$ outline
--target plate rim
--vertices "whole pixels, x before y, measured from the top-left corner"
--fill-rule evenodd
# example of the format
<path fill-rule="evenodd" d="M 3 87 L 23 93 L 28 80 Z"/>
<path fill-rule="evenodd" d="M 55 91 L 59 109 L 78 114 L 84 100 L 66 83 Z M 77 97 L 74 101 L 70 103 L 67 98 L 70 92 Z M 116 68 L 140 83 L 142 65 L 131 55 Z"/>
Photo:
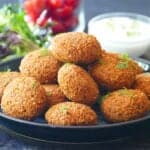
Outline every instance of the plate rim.
<path fill-rule="evenodd" d="M 147 120 L 150 120 L 150 115 L 147 115 L 143 117 L 136 119 L 128 121 L 118 123 L 102 124 L 93 125 L 81 126 L 82 125 L 78 126 L 66 126 L 54 125 L 46 123 L 41 123 L 25 120 L 12 117 L 5 114 L 1 112 L 0 113 L 0 117 L 1 117 L 10 121 L 12 121 L 16 123 L 27 125 L 29 125 L 33 126 L 46 128 L 59 129 L 67 129 L 65 130 L 69 129 L 67 130 L 73 129 L 80 130 L 78 129 L 83 129 L 87 130 L 92 129 L 97 129 L 112 128 L 120 126 L 134 125 L 135 124 L 143 122 Z"/>
<path fill-rule="evenodd" d="M 2 125 L 0 125 L 0 129 L 1 129 L 5 132 L 15 137 L 20 137 L 26 140 L 31 140 L 35 142 L 40 142 L 48 144 L 61 144 L 65 145 L 63 144 L 67 145 L 65 144 L 70 145 L 79 145 L 83 144 L 84 145 L 99 144 L 107 144 L 120 141 L 128 140 L 133 138 L 132 136 L 128 136 L 120 138 L 114 138 L 110 140 L 95 141 L 81 142 L 69 142 L 58 140 L 45 140 L 43 139 L 30 136 L 28 136 L 24 134 L 17 132 L 7 127 L 5 127 Z"/>

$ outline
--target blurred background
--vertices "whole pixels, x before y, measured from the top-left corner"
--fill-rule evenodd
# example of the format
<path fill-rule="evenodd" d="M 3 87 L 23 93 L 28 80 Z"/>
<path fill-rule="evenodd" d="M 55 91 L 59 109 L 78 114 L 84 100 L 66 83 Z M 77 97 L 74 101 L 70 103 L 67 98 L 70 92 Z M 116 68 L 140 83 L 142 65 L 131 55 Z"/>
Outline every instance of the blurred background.
<path fill-rule="evenodd" d="M 87 21 L 92 17 L 98 14 L 103 13 L 117 11 L 121 11 L 134 12 L 143 14 L 148 15 L 150 16 L 150 5 L 149 0 L 84 0 L 85 4 L 86 19 Z M 0 6 L 1 6 L 5 3 L 14 3 L 20 1 L 18 0 L 0 0 Z"/>
<path fill-rule="evenodd" d="M 55 23 L 56 27 L 48 28 L 52 30 L 52 33 L 56 34 L 60 32 L 73 31 L 88 31 L 87 26 L 90 19 L 97 15 L 100 15 L 105 13 L 116 12 L 129 12 L 136 13 L 147 16 L 150 16 L 150 9 L 149 11 L 150 1 L 148 0 L 81 0 L 83 1 L 82 10 L 80 9 L 81 11 L 77 11 L 80 15 L 82 11 L 82 14 L 81 16 L 77 16 L 79 15 L 74 13 L 76 11 L 79 5 L 79 3 L 78 3 L 77 7 L 73 8 L 73 15 L 67 10 L 64 14 L 60 14 L 60 11 L 56 18 L 55 16 L 51 22 L 52 23 L 56 22 Z M 45 19 L 46 18 L 42 17 L 44 18 L 40 24 L 40 25 L 37 22 L 37 20 L 41 17 L 38 17 L 44 15 L 44 11 L 42 9 L 42 14 L 40 11 L 40 15 L 36 18 L 36 22 L 34 19 L 27 21 L 30 25 L 30 21 L 36 24 L 38 24 L 40 27 L 47 26 L 49 18 L 48 18 L 49 16 L 51 19 L 51 10 L 47 10 L 50 12 L 48 17 Z M 0 4 L 1 8 L 4 4 L 10 3 L 14 3 L 18 2 L 23 3 L 24 0 L 0 0 Z M 47 41 L 47 39 L 51 38 L 51 35 L 49 36 L 46 35 L 44 41 L 41 41 L 38 43 L 36 39 L 36 45 L 37 44 L 41 46 L 39 47 L 43 46 L 48 47 L 48 45 L 45 41 Z M 29 16 L 34 12 L 34 16 L 36 14 L 32 9 L 31 5 L 28 9 L 26 6 L 25 11 L 28 17 Z M 63 16 L 64 15 L 68 16 L 69 12 L 71 14 L 70 18 L 65 19 L 63 20 L 59 15 Z M 34 29 L 33 33 L 35 33 L 35 32 L 40 34 L 45 32 L 47 35 L 47 31 L 43 31 L 39 33 L 39 30 L 35 29 Z M 146 58 L 150 59 L 150 54 L 146 54 Z M 57 9 L 59 9 L 60 8 L 53 8 L 53 11 L 56 11 L 58 14 Z M 40 7 L 41 3 L 39 6 L 39 10 L 40 8 Z M 79 0 L 77 0 L 74 2 L 78 1 L 79 2 Z M 46 21 L 46 25 L 45 26 L 45 21 Z M 57 23 L 58 25 L 58 26 L 56 25 Z M 43 38 L 43 37 L 40 39 L 40 40 Z M 63 23 L 63 27 L 62 25 Z"/>

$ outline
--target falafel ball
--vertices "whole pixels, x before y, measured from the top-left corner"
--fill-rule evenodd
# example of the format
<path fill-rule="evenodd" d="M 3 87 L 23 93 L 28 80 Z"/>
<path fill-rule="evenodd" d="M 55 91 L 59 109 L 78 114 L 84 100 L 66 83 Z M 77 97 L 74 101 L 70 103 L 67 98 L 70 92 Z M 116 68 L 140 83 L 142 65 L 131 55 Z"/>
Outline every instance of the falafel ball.
<path fill-rule="evenodd" d="M 142 91 L 150 98 L 150 74 L 148 71 L 147 73 L 143 73 L 136 76 L 136 79 L 133 85 L 134 89 L 138 89 Z"/>
<path fill-rule="evenodd" d="M 62 102 L 64 103 L 60 103 L 53 106 L 47 111 L 45 115 L 45 119 L 47 120 L 48 124 L 57 125 L 69 126 L 74 125 L 93 125 L 97 124 L 98 120 L 98 118 L 95 112 L 90 107 L 86 105 L 73 102 Z"/>
<path fill-rule="evenodd" d="M 108 53 L 104 52 L 103 51 L 102 56 L 99 61 L 89 67 L 89 71 L 92 76 L 97 82 L 100 86 L 104 87 L 108 90 L 111 91 L 123 88 L 123 87 L 130 88 L 131 88 L 132 85 L 135 79 L 136 74 L 141 73 L 140 68 L 136 62 L 135 62 L 126 55 L 120 55 L 112 53 Z"/>
<path fill-rule="evenodd" d="M 22 75 L 18 72 L 1 72 L 0 75 L 0 103 L 1 101 L 1 97 L 2 99 L 3 92 L 5 88 L 8 84 L 10 82 L 17 77 L 21 76 Z"/>
<path fill-rule="evenodd" d="M 55 57 L 62 62 L 66 62 L 80 64 L 89 64 L 97 60 L 102 50 L 101 51 L 101 47 L 99 43 L 95 37 L 82 32 L 67 32 L 69 33 L 64 33 L 57 35 L 53 38 L 52 43 L 50 49 Z"/>
<path fill-rule="evenodd" d="M 150 102 L 148 98 L 143 92 L 139 90 L 125 89 L 120 89 L 122 90 L 115 91 L 111 93 L 102 100 L 101 105 L 101 110 L 106 120 L 107 120 L 110 122 L 122 122 L 131 120 L 139 118 L 147 114 L 150 109 Z"/>
<path fill-rule="evenodd" d="M 31 120 L 40 115 L 44 110 L 47 104 L 46 98 L 46 94 L 44 88 L 40 84 L 38 81 L 31 77 L 19 77 L 17 78 L 16 78 L 7 85 L 4 91 L 4 93 L 2 97 L 1 106 L 3 112 L 8 115 L 16 118 L 28 120 Z"/>
<path fill-rule="evenodd" d="M 46 92 L 47 100 L 48 107 L 49 107 L 56 104 L 61 102 L 65 102 L 67 99 L 61 90 L 59 86 L 60 85 L 54 84 L 50 84 L 52 85 L 43 85 L 44 88 Z"/>
<path fill-rule="evenodd" d="M 61 64 L 59 61 L 52 56 L 51 52 L 50 52 L 46 50 L 37 50 L 32 52 L 31 52 L 26 55 L 22 60 L 19 68 L 21 72 L 22 73 L 28 76 L 34 77 L 36 79 L 41 83 L 45 84 L 48 83 L 54 83 L 56 82 L 58 69 L 60 68 Z"/>
<path fill-rule="evenodd" d="M 60 69 L 58 73 L 58 82 L 60 87 L 64 94 L 68 99 L 72 101 L 81 103 L 90 105 L 95 103 L 97 98 L 99 94 L 99 90 L 97 85 L 96 83 L 93 79 L 85 70 L 80 67 L 76 65 L 67 63 L 68 64 L 63 65 Z"/>

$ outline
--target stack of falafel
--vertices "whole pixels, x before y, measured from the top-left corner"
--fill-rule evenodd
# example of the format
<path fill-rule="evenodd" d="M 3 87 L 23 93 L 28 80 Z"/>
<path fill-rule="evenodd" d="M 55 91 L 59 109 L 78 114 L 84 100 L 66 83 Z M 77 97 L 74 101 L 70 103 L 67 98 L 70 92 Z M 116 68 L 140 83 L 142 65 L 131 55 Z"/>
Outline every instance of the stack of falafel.
<path fill-rule="evenodd" d="M 105 119 L 109 122 L 121 122 L 136 119 L 145 115 L 150 111 L 150 73 L 144 73 L 141 67 L 127 55 L 122 55 L 104 52 L 101 47 L 100 44 L 94 36 L 85 33 L 73 32 L 58 34 L 53 39 L 49 50 L 38 50 L 28 53 L 22 60 L 19 68 L 21 72 L 0 72 L 0 88 L 1 108 L 3 113 L 16 118 L 28 120 L 32 120 L 40 115 L 45 114 L 45 118 L 48 123 L 54 125 L 62 125 L 66 126 L 71 125 L 93 125 L 98 124 L 98 117 L 92 106 L 93 104 L 97 103 L 97 104 Z M 103 89 L 105 89 L 105 93 L 102 93 Z M 100 101 L 100 105 L 96 102 Z"/>

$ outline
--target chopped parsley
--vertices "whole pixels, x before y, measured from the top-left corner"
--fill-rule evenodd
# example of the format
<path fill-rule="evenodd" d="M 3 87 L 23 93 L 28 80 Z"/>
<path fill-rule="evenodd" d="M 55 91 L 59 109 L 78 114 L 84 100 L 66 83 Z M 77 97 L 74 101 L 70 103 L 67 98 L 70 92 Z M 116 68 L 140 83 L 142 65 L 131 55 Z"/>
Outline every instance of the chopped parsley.
<path fill-rule="evenodd" d="M 52 94 L 51 92 L 46 92 L 46 95 L 50 97 Z"/>
<path fill-rule="evenodd" d="M 120 59 L 121 59 L 117 65 L 115 66 L 119 69 L 124 69 L 128 68 L 129 64 L 129 61 L 130 59 L 128 54 L 122 54 L 121 56 L 120 54 Z"/>
<path fill-rule="evenodd" d="M 41 51 L 41 56 L 47 56 L 49 53 L 49 51 L 45 49 L 44 49 L 42 50 Z"/>
<path fill-rule="evenodd" d="M 133 97 L 134 95 L 135 94 L 131 91 L 125 88 L 118 91 L 120 95 L 120 96 L 124 96 Z"/>
<path fill-rule="evenodd" d="M 99 59 L 98 62 L 100 65 L 104 64 L 104 61 L 101 59 Z"/>
<path fill-rule="evenodd" d="M 69 63 L 64 64 L 67 66 L 73 65 L 74 64 L 67 62 Z"/>
<path fill-rule="evenodd" d="M 119 69 L 124 69 L 128 68 L 128 61 L 121 61 L 123 62 L 119 62 L 116 67 Z"/>
<path fill-rule="evenodd" d="M 129 38 L 130 37 L 137 36 L 138 34 L 138 32 L 132 31 L 127 31 L 126 34 Z"/>
<path fill-rule="evenodd" d="M 126 52 L 125 54 L 121 54 L 120 57 L 122 60 L 127 61 L 131 58 L 129 56 Z"/>
<path fill-rule="evenodd" d="M 61 107 L 61 112 L 66 113 L 68 109 L 68 107 L 64 105 Z"/>
<path fill-rule="evenodd" d="M 37 86 L 37 82 L 35 80 L 32 84 L 32 88 L 36 88 Z"/>
<path fill-rule="evenodd" d="M 102 100 L 105 100 L 109 95 L 110 97 L 110 93 L 107 93 L 107 94 L 100 97 L 99 97 L 97 102 L 100 104 L 104 101 Z"/>

